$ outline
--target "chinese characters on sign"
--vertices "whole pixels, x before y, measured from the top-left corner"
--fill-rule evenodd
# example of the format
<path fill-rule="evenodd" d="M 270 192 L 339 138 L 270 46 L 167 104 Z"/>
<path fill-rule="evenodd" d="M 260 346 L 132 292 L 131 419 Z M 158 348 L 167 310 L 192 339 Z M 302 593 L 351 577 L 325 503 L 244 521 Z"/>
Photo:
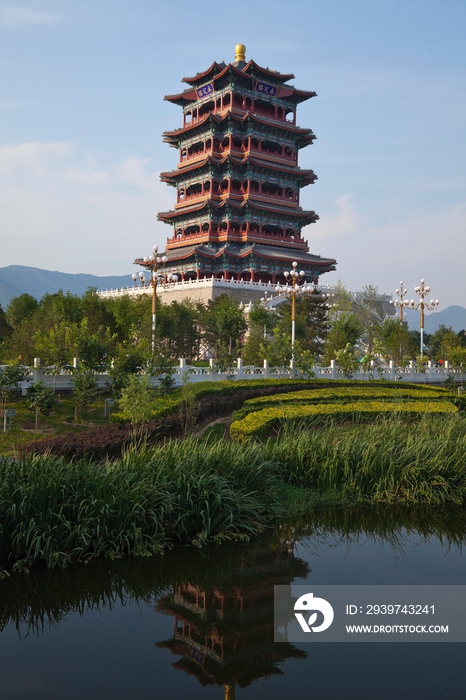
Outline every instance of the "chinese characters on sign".
<path fill-rule="evenodd" d="M 201 99 L 209 95 L 214 92 L 213 84 L 208 84 L 196 90 L 197 95 L 198 99 Z"/>
<path fill-rule="evenodd" d="M 277 88 L 274 86 L 265 83 L 259 82 L 257 82 L 255 87 L 256 91 L 273 96 L 277 94 Z"/>

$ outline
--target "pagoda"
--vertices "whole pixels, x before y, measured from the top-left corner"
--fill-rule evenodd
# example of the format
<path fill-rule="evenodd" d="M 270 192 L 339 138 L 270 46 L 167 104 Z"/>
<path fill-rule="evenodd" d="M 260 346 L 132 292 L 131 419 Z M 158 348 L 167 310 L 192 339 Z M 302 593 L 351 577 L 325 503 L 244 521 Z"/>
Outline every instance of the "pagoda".
<path fill-rule="evenodd" d="M 179 162 L 175 170 L 161 174 L 161 180 L 176 188 L 177 196 L 173 210 L 158 214 L 158 219 L 173 226 L 173 235 L 166 240 L 166 272 L 177 273 L 183 281 L 207 278 L 268 283 L 282 283 L 294 260 L 305 273 L 306 279 L 317 283 L 321 274 L 335 269 L 336 261 L 311 254 L 302 234 L 303 227 L 318 220 L 316 212 L 303 210 L 300 205 L 300 189 L 315 182 L 317 177 L 313 171 L 298 167 L 298 150 L 312 143 L 315 137 L 311 129 L 298 127 L 296 123 L 297 104 L 314 97 L 316 93 L 297 89 L 288 83 L 294 76 L 259 67 L 253 60 L 246 61 L 246 46 L 238 44 L 234 63 L 214 63 L 205 71 L 183 80 L 189 87 L 179 94 L 166 96 L 166 100 L 183 108 L 183 127 L 164 133 L 164 141 L 179 150 Z"/>

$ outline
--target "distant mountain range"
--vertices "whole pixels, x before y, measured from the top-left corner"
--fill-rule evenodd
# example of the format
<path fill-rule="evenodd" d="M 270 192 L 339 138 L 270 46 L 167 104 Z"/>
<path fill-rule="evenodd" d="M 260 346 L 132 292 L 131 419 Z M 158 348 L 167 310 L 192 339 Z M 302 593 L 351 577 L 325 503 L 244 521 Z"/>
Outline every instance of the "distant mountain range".
<path fill-rule="evenodd" d="M 23 293 L 28 293 L 38 299 L 47 293 L 54 293 L 60 290 L 67 291 L 81 296 L 90 286 L 101 290 L 131 286 L 131 278 L 130 274 L 122 276 L 98 276 L 87 274 L 73 274 L 17 265 L 0 268 L 0 304 L 5 308 L 13 297 L 18 296 Z M 433 333 L 442 324 L 448 327 L 452 327 L 457 332 L 466 328 L 466 308 L 454 304 L 440 311 L 427 314 L 425 318 L 425 333 Z M 407 311 L 407 319 L 410 330 L 419 330 L 419 312 Z"/>
<path fill-rule="evenodd" d="M 7 267 L 0 268 L 0 304 L 5 308 L 13 297 L 26 293 L 30 294 L 39 300 L 45 293 L 54 293 L 60 290 L 79 295 L 84 294 L 88 287 L 95 287 L 99 290 L 131 286 L 132 282 L 130 274 L 122 276 L 109 276 L 103 277 L 87 274 L 73 274 L 17 265 L 12 265 Z"/>
<path fill-rule="evenodd" d="M 458 305 L 452 305 L 440 311 L 426 314 L 424 324 L 426 334 L 434 333 L 441 324 L 447 327 L 452 327 L 454 331 L 458 332 L 466 328 L 466 309 Z M 419 312 L 407 311 L 407 319 L 410 330 L 419 330 Z"/>

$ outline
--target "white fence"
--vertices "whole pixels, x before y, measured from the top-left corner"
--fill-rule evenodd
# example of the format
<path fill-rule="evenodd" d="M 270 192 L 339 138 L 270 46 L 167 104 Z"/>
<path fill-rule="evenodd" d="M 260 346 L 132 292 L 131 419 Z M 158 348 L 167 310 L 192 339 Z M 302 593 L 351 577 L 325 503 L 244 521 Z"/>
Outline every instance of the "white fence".
<path fill-rule="evenodd" d="M 190 382 L 229 380 L 242 380 L 266 378 L 306 378 L 304 374 L 297 368 L 270 367 L 266 359 L 262 366 L 246 366 L 239 357 L 234 366 L 223 372 L 216 369 L 212 359 L 208 367 L 200 367 L 188 365 L 184 359 L 180 359 L 179 364 L 175 369 L 173 376 L 175 386 L 180 386 L 184 375 L 188 373 Z M 458 382 L 466 381 L 466 374 L 455 368 L 450 367 L 447 362 L 441 367 L 428 362 L 425 372 L 418 372 L 413 361 L 406 367 L 398 367 L 393 363 L 383 366 L 374 366 L 366 372 L 359 371 L 352 374 L 352 379 L 364 381 L 382 378 L 388 380 L 421 383 L 443 383 L 450 375 Z M 54 386 L 58 392 L 72 390 L 72 372 L 63 372 L 57 375 L 52 374 L 52 368 L 43 367 L 37 357 L 34 366 L 30 371 L 30 377 L 28 381 L 20 384 L 24 394 L 31 383 L 41 381 L 50 386 Z M 322 367 L 316 364 L 313 370 L 316 378 L 333 380 L 344 379 L 345 375 L 333 360 L 330 367 Z M 111 379 L 107 373 L 97 374 L 98 384 L 102 390 L 111 384 Z M 151 378 L 152 385 L 157 386 L 159 381 L 155 378 Z M 79 362 L 76 358 L 73 366 L 77 366 Z"/>

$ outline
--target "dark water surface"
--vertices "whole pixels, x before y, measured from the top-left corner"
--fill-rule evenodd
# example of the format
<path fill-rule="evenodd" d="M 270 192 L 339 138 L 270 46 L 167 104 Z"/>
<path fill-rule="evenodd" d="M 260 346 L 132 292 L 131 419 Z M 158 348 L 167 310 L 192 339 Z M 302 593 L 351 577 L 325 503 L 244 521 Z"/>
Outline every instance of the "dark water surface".
<path fill-rule="evenodd" d="M 349 700 L 390 699 L 415 700 L 466 699 L 466 644 L 277 644 L 273 642 L 273 585 L 293 583 L 338 584 L 466 584 L 466 563 L 462 549 L 466 539 L 466 513 L 459 509 L 403 511 L 387 508 L 380 510 L 325 511 L 305 522 L 284 524 L 256 546 L 234 546 L 199 552 L 187 548 L 158 559 L 104 562 L 58 571 L 35 570 L 32 574 L 0 582 L 0 698 L 7 700 L 80 699 L 101 700 L 187 698 L 224 698 Z"/>

